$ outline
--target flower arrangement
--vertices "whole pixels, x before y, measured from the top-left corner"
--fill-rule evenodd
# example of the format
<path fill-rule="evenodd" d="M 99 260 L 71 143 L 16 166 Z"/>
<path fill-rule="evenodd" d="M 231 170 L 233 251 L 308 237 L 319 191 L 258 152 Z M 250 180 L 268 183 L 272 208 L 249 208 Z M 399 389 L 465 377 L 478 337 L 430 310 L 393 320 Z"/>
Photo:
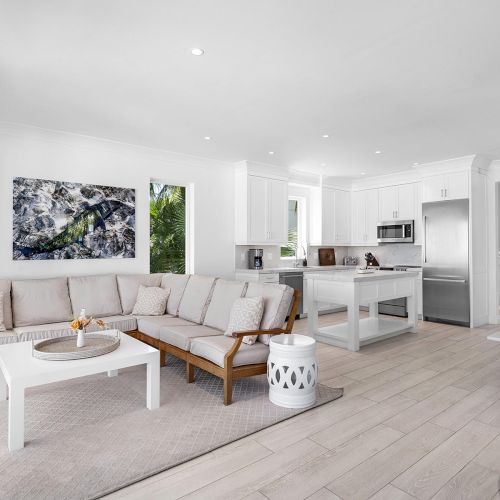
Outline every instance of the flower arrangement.
<path fill-rule="evenodd" d="M 102 330 L 106 328 L 106 324 L 103 320 L 99 319 L 89 318 L 84 317 L 80 317 L 73 320 L 70 324 L 70 328 L 74 331 L 84 330 L 88 326 L 93 323 L 94 323 Z"/>

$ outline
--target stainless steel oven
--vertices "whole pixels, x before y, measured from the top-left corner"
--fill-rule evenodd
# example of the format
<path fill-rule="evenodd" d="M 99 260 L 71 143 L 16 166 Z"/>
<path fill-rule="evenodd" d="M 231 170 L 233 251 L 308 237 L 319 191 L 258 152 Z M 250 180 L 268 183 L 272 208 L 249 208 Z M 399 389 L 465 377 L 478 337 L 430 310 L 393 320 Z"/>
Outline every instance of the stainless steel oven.
<path fill-rule="evenodd" d="M 381 243 L 414 243 L 414 220 L 398 220 L 396 221 L 382 221 L 377 224 L 377 241 Z"/>

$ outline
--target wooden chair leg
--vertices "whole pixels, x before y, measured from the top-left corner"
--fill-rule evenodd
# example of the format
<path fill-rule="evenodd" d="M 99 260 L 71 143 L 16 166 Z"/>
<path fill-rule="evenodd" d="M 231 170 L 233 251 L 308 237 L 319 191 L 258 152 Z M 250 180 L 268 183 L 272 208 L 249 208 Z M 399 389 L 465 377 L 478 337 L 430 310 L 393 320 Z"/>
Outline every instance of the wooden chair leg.
<path fill-rule="evenodd" d="M 194 382 L 195 377 L 195 373 L 194 369 L 195 369 L 194 365 L 193 365 L 188 362 L 186 362 L 186 366 L 187 382 L 190 383 Z"/>
<path fill-rule="evenodd" d="M 162 367 L 166 366 L 166 352 L 161 350 L 160 351 L 160 367 Z"/>
<path fill-rule="evenodd" d="M 232 373 L 230 372 L 225 374 L 224 381 L 224 405 L 230 405 L 232 402 Z"/>

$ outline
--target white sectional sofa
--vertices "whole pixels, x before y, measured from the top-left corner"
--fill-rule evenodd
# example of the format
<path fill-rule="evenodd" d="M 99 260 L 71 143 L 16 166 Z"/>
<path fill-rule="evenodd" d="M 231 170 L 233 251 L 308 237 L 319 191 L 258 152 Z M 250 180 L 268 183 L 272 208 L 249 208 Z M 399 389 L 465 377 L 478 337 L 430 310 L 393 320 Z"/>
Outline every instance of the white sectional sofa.
<path fill-rule="evenodd" d="M 188 382 L 194 381 L 194 365 L 224 379 L 224 403 L 230 405 L 232 392 L 232 379 L 265 373 L 270 334 L 291 333 L 300 294 L 286 285 L 253 283 L 233 281 L 198 275 L 146 274 L 141 275 L 111 275 L 85 276 L 30 280 L 14 280 L 0 279 L 0 291 L 4 295 L 3 308 L 6 331 L 0 332 L 0 344 L 70 335 L 69 323 L 85 307 L 87 316 L 103 319 L 109 327 L 121 330 L 161 350 L 164 365 L 166 352 L 186 361 Z M 259 331 L 235 333 L 235 338 L 224 336 L 233 303 L 237 298 L 263 296 L 265 305 Z M 170 288 L 170 293 L 165 314 L 160 316 L 134 316 L 132 313 L 140 285 Z M 257 342 L 251 346 L 242 342 L 243 336 L 259 334 Z M 285 328 L 282 327 L 289 312 L 290 316 Z"/>

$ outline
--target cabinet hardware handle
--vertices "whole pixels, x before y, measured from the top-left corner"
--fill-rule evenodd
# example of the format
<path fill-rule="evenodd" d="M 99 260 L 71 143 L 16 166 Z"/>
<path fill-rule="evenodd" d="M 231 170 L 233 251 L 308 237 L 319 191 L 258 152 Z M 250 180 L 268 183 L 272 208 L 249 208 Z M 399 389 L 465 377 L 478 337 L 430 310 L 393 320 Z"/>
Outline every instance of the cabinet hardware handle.
<path fill-rule="evenodd" d="M 446 187 L 444 191 L 445 195 L 445 198 L 447 198 L 447 189 Z"/>
<path fill-rule="evenodd" d="M 441 187 L 441 198 L 443 198 L 443 190 Z"/>

